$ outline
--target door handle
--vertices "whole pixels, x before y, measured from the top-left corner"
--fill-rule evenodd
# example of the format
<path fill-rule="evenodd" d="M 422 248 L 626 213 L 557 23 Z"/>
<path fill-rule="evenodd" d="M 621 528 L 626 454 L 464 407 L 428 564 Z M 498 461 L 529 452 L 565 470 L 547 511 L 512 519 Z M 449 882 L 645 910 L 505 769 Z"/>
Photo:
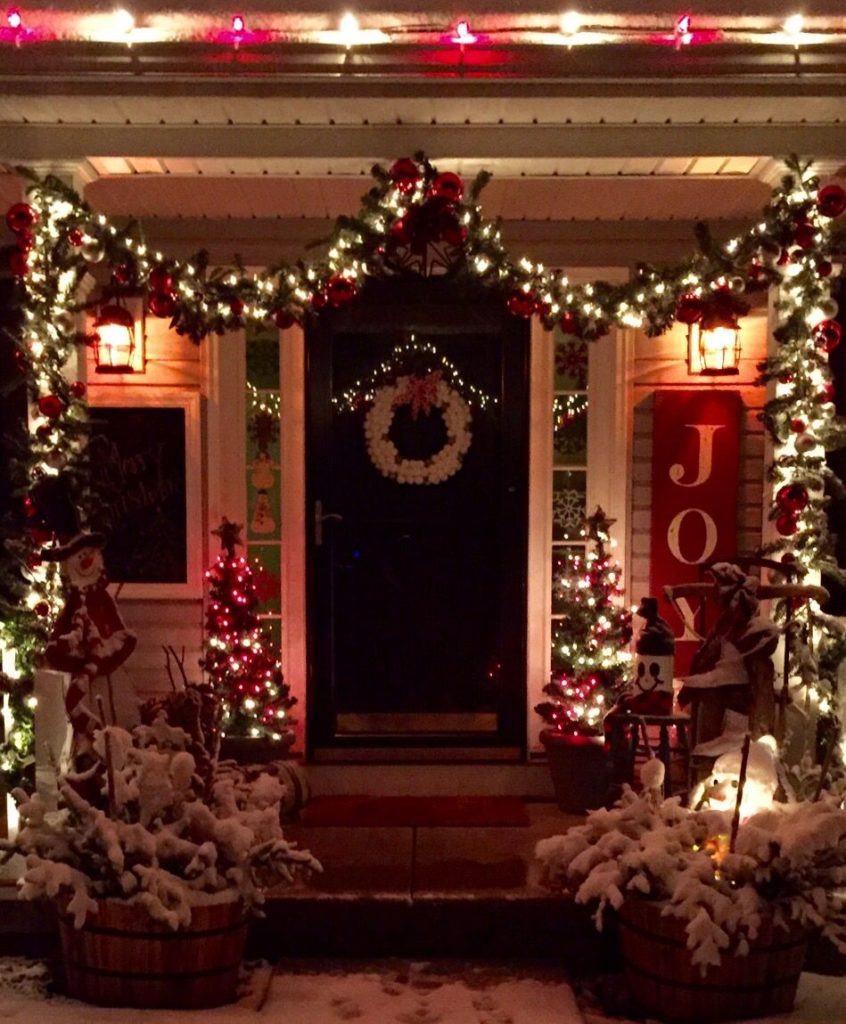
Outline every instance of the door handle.
<path fill-rule="evenodd" d="M 338 513 L 324 513 L 322 500 L 316 499 L 314 505 L 314 541 L 315 547 L 321 547 L 323 544 L 323 524 L 327 521 L 335 521 L 339 522 L 343 521 L 343 516 Z"/>

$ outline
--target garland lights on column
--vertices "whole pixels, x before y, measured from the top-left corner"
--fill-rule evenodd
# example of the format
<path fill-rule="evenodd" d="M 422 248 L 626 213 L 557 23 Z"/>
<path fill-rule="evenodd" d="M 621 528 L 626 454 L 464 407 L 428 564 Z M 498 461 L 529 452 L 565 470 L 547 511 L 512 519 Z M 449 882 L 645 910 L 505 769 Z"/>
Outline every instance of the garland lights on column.
<path fill-rule="evenodd" d="M 642 264 L 629 282 L 572 284 L 565 275 L 526 258 L 512 260 L 503 244 L 499 224 L 483 218 L 478 199 L 491 174 L 480 171 L 468 189 L 457 174 L 439 171 L 421 153 L 372 170 L 375 181 L 356 216 L 338 218 L 324 258 L 311 263 L 276 264 L 254 274 L 240 264 L 212 269 L 204 252 L 182 261 L 149 251 L 136 224 L 120 229 L 96 213 L 59 179 L 32 176 L 28 203 L 14 205 L 6 218 L 17 240 L 8 265 L 19 280 L 24 329 L 19 340 L 21 370 L 27 374 L 32 412 L 29 454 L 18 463 L 22 527 L 15 548 L 19 586 L 2 628 L 7 647 L 17 649 L 21 682 L 6 684 L 17 692 L 24 686 L 54 609 L 55 582 L 39 562 L 37 482 L 62 467 L 79 475 L 86 418 L 83 383 L 67 381 L 61 370 L 81 335 L 77 329 L 76 288 L 91 266 L 106 260 L 110 270 L 109 295 L 144 292 L 150 314 L 170 320 L 173 329 L 199 343 L 206 335 L 240 329 L 248 322 L 272 322 L 283 329 L 328 306 L 338 308 L 355 300 L 366 277 L 396 274 L 448 275 L 461 287 L 495 289 L 515 317 L 539 317 L 545 325 L 592 342 L 615 326 L 641 329 L 650 337 L 663 333 L 677 320 L 687 324 L 744 312 L 744 293 L 779 285 L 777 351 L 762 367 L 762 380 L 777 382 L 776 393 L 764 408 L 764 423 L 780 447 L 771 473 L 777 485 L 772 516 L 780 535 L 775 545 L 801 573 L 836 570 L 821 486 L 830 479 L 823 453 L 843 443 L 843 433 L 835 419 L 827 354 L 840 340 L 829 285 L 834 255 L 845 236 L 834 224 L 846 208 L 846 192 L 837 184 L 819 188 L 810 166 L 794 159 L 754 229 L 723 244 L 713 239 L 704 224 L 698 227 L 698 251 L 678 265 L 660 268 Z M 6 757 L 0 764 L 11 772 L 20 759 Z"/>

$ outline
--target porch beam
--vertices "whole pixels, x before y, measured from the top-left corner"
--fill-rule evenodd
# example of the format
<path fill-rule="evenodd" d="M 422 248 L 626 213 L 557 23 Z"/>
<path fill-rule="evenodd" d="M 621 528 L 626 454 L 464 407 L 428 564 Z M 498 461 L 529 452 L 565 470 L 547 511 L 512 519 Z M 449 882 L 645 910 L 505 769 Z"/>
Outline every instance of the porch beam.
<path fill-rule="evenodd" d="M 822 158 L 844 155 L 844 130 L 840 123 L 798 124 L 687 124 L 515 125 L 305 125 L 283 126 L 274 125 L 96 124 L 82 125 L 0 124 L 0 159 L 10 163 L 112 157 L 158 156 L 164 158 L 323 158 L 388 159 L 399 153 L 424 149 L 432 159 L 493 159 L 504 154 L 525 158 L 597 158 L 732 155 L 758 154 L 777 157 L 793 151 Z"/>
<path fill-rule="evenodd" d="M 661 263 L 683 258 L 695 247 L 694 222 L 689 220 L 521 221 L 507 220 L 502 223 L 503 240 L 512 253 L 525 255 L 551 266 L 631 266 L 641 261 Z M 330 219 L 304 218 L 142 218 L 148 243 L 177 257 L 186 257 L 200 247 L 208 250 L 213 263 L 226 264 L 236 251 L 248 266 L 262 266 L 275 259 L 298 260 L 306 252 L 315 257 L 314 240 L 329 238 L 334 222 Z M 752 221 L 732 220 L 709 220 L 709 227 L 716 238 L 725 240 L 749 230 Z"/>

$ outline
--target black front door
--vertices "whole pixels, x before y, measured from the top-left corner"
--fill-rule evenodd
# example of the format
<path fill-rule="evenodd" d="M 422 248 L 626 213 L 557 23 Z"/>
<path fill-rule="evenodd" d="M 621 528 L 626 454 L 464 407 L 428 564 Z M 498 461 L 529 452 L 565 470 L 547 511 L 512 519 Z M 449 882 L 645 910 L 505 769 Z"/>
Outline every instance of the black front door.
<path fill-rule="evenodd" d="M 458 299 L 448 282 L 373 282 L 349 310 L 327 312 L 306 331 L 308 389 L 307 450 L 309 546 L 310 734 L 312 747 L 522 747 L 525 711 L 525 582 L 527 495 L 528 328 L 490 295 Z M 420 481 L 420 465 L 442 463 L 445 446 L 456 453 L 437 481 Z M 370 416 L 373 382 L 382 390 L 382 414 Z M 467 431 L 454 429 L 463 403 L 470 422 Z"/>

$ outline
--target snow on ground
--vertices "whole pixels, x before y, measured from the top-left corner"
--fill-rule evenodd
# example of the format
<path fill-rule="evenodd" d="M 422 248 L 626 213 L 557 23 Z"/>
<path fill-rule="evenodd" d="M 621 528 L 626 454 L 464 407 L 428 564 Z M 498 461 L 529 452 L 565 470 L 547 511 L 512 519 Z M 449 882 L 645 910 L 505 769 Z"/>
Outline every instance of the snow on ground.
<path fill-rule="evenodd" d="M 259 969 L 253 976 L 251 988 L 238 1004 L 205 1011 L 164 1010 L 150 1011 L 94 1007 L 48 993 L 49 979 L 43 966 L 27 960 L 0 959 L 0 1022 L 12 1021 L 21 1024 L 242 1024 L 262 1021 L 283 1024 L 496 1024 L 583 1024 L 572 991 L 561 974 L 488 965 L 443 965 L 394 961 L 356 966 L 302 962 L 277 968 L 265 997 L 266 980 Z"/>
<path fill-rule="evenodd" d="M 612 1019 L 587 1010 L 583 1017 L 563 973 L 540 967 L 478 963 L 386 961 L 360 964 L 319 961 L 294 961 L 280 966 L 271 978 L 269 968 L 254 969 L 238 1004 L 205 1011 L 164 1010 L 152 1011 L 95 1007 L 49 993 L 50 975 L 43 963 L 15 958 L 0 958 L 0 1024 L 7 1021 L 17 1024 L 250 1024 L 441 1024 L 605 1024 Z M 805 974 L 801 980 L 796 1009 L 788 1016 L 760 1019 L 754 1024 L 840 1024 L 846 1004 L 846 979 Z M 627 1024 L 618 1016 L 613 1024 Z"/>

